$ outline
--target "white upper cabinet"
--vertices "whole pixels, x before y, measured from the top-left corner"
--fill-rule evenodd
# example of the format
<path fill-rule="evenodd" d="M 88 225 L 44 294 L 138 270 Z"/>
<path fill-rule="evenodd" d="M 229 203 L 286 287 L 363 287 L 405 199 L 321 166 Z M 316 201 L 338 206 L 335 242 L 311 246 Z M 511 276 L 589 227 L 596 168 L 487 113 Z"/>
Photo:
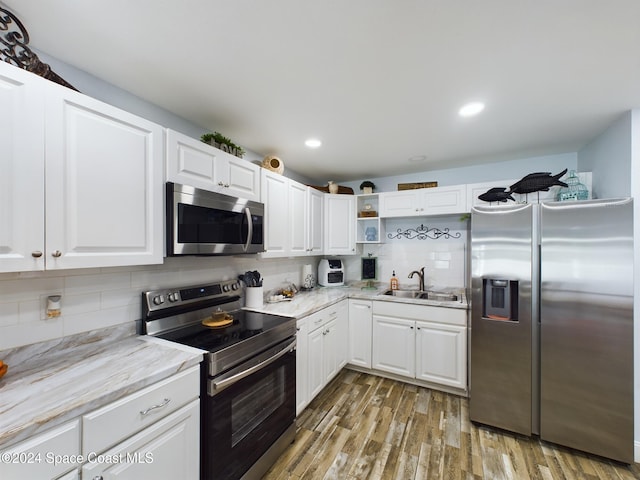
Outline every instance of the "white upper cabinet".
<path fill-rule="evenodd" d="M 321 255 L 323 247 L 323 202 L 325 194 L 279 174 L 262 168 L 262 200 L 265 205 L 265 224 L 264 228 L 265 236 L 265 251 L 261 256 L 271 257 Z"/>
<path fill-rule="evenodd" d="M 466 185 L 453 185 L 455 186 L 438 187 L 403 191 L 393 192 L 383 192 L 379 194 L 381 217 L 385 218 L 394 217 L 403 217 L 437 215 L 463 213 L 467 210 L 466 195 Z"/>
<path fill-rule="evenodd" d="M 0 181 L 0 271 L 23 271 L 163 263 L 163 209 L 162 198 L 163 132 L 160 126 L 4 63 L 0 61 L 0 105 L 3 110 L 0 136 L 8 153 L 0 160 L 3 171 Z"/>
<path fill-rule="evenodd" d="M 163 216 L 164 208 L 162 200 L 163 162 L 163 130 L 161 126 L 63 87 L 55 85 L 47 89 L 46 108 L 46 261 L 46 269 L 96 267 L 163 263 Z"/>
<path fill-rule="evenodd" d="M 324 215 L 325 219 L 324 224 L 324 253 L 327 255 L 352 255 L 356 253 L 355 225 L 354 219 L 355 217 L 355 196 L 351 195 L 335 194 L 326 194 L 324 198 Z"/>
<path fill-rule="evenodd" d="M 324 193 L 311 187 L 307 187 L 307 209 L 308 215 L 307 224 L 307 239 L 306 246 L 308 255 L 321 255 L 324 250 L 324 241 L 323 237 L 324 229 Z"/>
<path fill-rule="evenodd" d="M 211 146 L 197 139 L 192 138 L 167 128 L 166 142 L 167 146 L 167 181 L 183 184 L 240 198 L 256 201 L 260 201 L 261 173 L 261 167 Z"/>
<path fill-rule="evenodd" d="M 44 118 L 44 95 L 43 82 L 39 81 L 34 75 L 0 61 L 0 144 L 4 153 L 0 156 L 0 240 L 0 272 L 44 270 Z"/>

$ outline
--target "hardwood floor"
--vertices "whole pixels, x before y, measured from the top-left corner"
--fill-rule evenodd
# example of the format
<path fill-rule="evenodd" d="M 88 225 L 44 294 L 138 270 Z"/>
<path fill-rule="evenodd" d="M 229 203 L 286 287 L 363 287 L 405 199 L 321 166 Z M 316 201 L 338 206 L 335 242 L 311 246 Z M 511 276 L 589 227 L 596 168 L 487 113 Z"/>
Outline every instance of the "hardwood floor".
<path fill-rule="evenodd" d="M 344 369 L 299 416 L 297 438 L 262 480 L 302 479 L 358 480 L 363 479 L 443 479 L 450 480 L 503 479 L 524 480 L 529 479 L 552 480 L 640 479 L 640 463 L 628 466 L 518 435 L 477 426 L 468 421 L 468 399 L 436 391 Z"/>

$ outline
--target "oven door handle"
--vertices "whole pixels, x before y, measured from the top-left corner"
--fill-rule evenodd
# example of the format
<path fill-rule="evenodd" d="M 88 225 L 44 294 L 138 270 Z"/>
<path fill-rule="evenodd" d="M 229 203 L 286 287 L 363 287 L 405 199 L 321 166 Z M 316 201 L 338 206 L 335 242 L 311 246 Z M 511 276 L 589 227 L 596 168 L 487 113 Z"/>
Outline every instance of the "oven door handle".
<path fill-rule="evenodd" d="M 249 368 L 227 378 L 219 381 L 212 381 L 211 385 L 213 392 L 210 392 L 210 395 L 214 395 L 243 379 L 278 360 L 280 358 L 294 349 L 296 345 L 296 338 L 292 342 L 274 355 L 263 361 Z"/>
<path fill-rule="evenodd" d="M 253 223 L 251 211 L 248 207 L 245 207 L 244 210 L 248 225 L 248 228 L 247 239 L 243 249 L 244 249 L 245 253 L 248 249 L 253 235 Z"/>

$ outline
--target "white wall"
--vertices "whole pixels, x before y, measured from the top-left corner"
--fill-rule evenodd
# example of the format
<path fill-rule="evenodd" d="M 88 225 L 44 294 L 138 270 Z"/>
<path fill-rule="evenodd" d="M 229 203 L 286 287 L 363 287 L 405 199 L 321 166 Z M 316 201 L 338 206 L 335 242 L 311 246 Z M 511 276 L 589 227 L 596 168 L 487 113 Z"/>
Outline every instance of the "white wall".
<path fill-rule="evenodd" d="M 583 171 L 592 171 L 593 194 L 594 198 L 607 198 L 626 197 L 631 195 L 631 179 L 630 175 L 632 164 L 632 141 L 631 130 L 632 116 L 631 112 L 626 112 L 619 118 L 604 132 L 578 152 L 578 170 Z"/>
<path fill-rule="evenodd" d="M 392 191 L 398 191 L 397 184 L 402 183 L 437 181 L 439 186 L 445 186 L 461 184 L 485 182 L 497 180 L 520 178 L 530 173 L 537 172 L 545 172 L 558 173 L 565 168 L 577 170 L 577 152 L 563 154 L 517 159 L 501 162 L 448 169 L 427 171 L 418 173 L 379 178 L 364 178 L 360 180 L 351 182 L 340 182 L 341 185 L 353 188 L 355 193 L 361 193 L 359 187 L 362 180 L 371 180 L 376 186 L 375 192 Z M 586 171 L 584 168 L 579 171 Z"/>

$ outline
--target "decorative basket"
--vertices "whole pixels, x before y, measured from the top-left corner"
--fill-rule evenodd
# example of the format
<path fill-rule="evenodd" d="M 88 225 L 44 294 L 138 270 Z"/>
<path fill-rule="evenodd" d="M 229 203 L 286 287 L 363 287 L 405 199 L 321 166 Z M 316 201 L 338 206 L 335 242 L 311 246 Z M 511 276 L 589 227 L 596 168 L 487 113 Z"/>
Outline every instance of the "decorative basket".
<path fill-rule="evenodd" d="M 262 167 L 269 170 L 279 174 L 282 174 L 284 170 L 284 164 L 279 158 L 275 156 L 269 155 L 264 158 L 262 163 Z"/>

